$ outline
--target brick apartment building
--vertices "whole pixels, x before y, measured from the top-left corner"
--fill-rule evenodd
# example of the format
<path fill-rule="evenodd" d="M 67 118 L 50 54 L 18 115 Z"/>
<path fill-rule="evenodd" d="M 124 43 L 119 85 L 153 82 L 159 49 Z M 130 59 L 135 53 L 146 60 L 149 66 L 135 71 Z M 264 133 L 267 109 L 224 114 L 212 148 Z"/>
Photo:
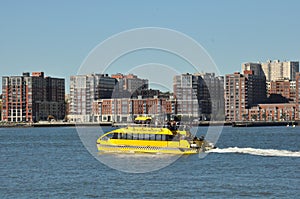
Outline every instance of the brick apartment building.
<path fill-rule="evenodd" d="M 231 74 L 226 75 L 225 80 L 225 112 L 226 120 L 231 121 L 243 121 L 247 116 L 246 110 L 257 104 L 264 102 L 266 99 L 266 88 L 265 77 L 259 75 L 255 75 L 255 71 L 250 70 L 246 70 L 243 75 L 238 72 Z"/>
<path fill-rule="evenodd" d="M 157 97 L 151 98 L 143 98 L 140 96 L 135 99 L 129 98 L 107 99 L 102 99 L 98 100 L 93 103 L 93 122 L 98 122 L 102 121 L 111 122 L 132 122 L 134 118 L 140 115 L 149 115 L 161 121 L 164 121 L 168 115 L 176 115 L 176 101 L 172 97 L 168 98 L 161 98 Z"/>
<path fill-rule="evenodd" d="M 21 76 L 6 76 L 2 77 L 3 110 L 2 111 L 2 120 L 8 122 L 34 122 L 42 120 L 47 120 L 49 116 L 55 119 L 60 120 L 64 119 L 65 115 L 65 105 L 64 101 L 65 89 L 65 80 L 61 78 L 44 77 L 44 72 L 33 72 L 31 77 L 29 73 L 25 73 Z"/>
<path fill-rule="evenodd" d="M 242 69 L 245 74 L 233 73 L 235 74 L 226 75 L 225 100 L 226 119 L 229 121 L 290 121 L 299 119 L 299 93 L 299 69 L 299 62 L 281 62 L 277 61 L 264 63 L 246 63 L 242 64 Z M 265 97 L 267 93 L 268 98 Z"/>
<path fill-rule="evenodd" d="M 2 93 L 0 96 L 0 120 L 2 120 Z"/>
<path fill-rule="evenodd" d="M 300 121 L 300 72 L 297 72 L 295 78 L 296 90 L 295 94 L 296 92 L 296 109 L 298 114 L 298 118 Z"/>
<path fill-rule="evenodd" d="M 287 79 L 283 79 L 281 80 L 271 81 L 270 84 L 269 88 L 268 93 L 269 96 L 273 94 L 282 96 L 283 97 L 287 99 L 285 100 L 292 102 L 296 102 L 296 81 L 291 81 Z"/>
<path fill-rule="evenodd" d="M 73 122 L 90 122 L 111 120 L 113 119 L 111 115 L 116 115 L 117 107 L 119 102 L 126 103 L 124 102 L 128 100 L 139 95 L 144 95 L 150 97 L 157 96 L 160 92 L 156 90 L 148 90 L 148 80 L 139 78 L 135 75 L 131 74 L 125 75 L 118 73 L 111 76 L 111 77 L 107 74 L 95 74 L 81 75 L 71 76 L 70 81 L 70 96 L 69 100 L 70 104 L 70 108 L 69 112 L 68 119 Z M 99 118 L 99 109 L 97 112 L 98 102 L 100 101 L 102 105 L 100 113 L 103 113 L 107 119 Z"/>
<path fill-rule="evenodd" d="M 256 106 L 252 107 L 249 109 L 245 110 L 245 116 L 242 120 L 259 121 L 290 121 L 299 120 L 299 117 L 296 104 L 294 103 L 282 103 L 276 104 L 259 104 Z"/>

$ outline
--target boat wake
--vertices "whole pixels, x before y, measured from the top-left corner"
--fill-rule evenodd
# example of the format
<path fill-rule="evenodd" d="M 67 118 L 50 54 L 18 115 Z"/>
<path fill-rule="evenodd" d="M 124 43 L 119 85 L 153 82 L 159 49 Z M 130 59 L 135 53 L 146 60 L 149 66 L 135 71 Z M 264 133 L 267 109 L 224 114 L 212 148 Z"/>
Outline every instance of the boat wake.
<path fill-rule="evenodd" d="M 233 153 L 248 154 L 260 156 L 267 156 L 286 157 L 300 157 L 300 151 L 293 151 L 283 150 L 269 149 L 265 149 L 247 148 L 246 148 L 231 147 L 222 149 L 218 148 L 207 151 L 210 153 Z"/>

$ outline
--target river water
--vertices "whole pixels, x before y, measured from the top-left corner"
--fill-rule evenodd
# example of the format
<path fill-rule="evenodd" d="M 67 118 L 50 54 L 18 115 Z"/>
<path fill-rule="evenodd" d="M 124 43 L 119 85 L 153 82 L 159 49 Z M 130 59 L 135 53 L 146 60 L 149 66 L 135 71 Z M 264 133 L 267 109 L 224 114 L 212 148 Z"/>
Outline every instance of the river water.
<path fill-rule="evenodd" d="M 83 144 L 75 128 L 60 128 L 0 128 L 0 150 L 1 154 L 0 175 L 0 198 L 257 198 L 297 198 L 300 194 L 300 127 L 260 127 L 240 128 L 224 127 L 217 144 L 218 148 L 213 150 L 203 158 L 196 155 L 177 157 L 171 160 L 160 154 L 146 156 L 147 162 L 140 161 L 141 165 L 136 165 L 143 157 L 134 154 L 130 155 L 135 158 L 135 166 L 141 168 L 146 166 L 155 168 L 158 163 L 170 161 L 169 163 L 150 172 L 125 172 L 117 167 L 130 159 L 125 155 L 114 156 L 114 165 L 110 165 L 102 159 L 92 155 Z M 201 127 L 199 132 L 205 132 L 207 128 Z M 110 131 L 108 127 L 103 131 Z M 131 160 L 126 165 L 131 165 Z"/>

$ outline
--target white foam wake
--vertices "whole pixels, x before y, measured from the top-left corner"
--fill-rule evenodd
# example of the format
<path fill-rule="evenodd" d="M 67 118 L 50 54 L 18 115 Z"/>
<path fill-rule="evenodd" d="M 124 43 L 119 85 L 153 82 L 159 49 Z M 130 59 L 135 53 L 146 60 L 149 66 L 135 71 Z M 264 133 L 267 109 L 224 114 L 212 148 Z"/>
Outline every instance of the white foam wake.
<path fill-rule="evenodd" d="M 213 149 L 208 151 L 208 152 L 213 153 L 238 153 L 255 155 L 262 156 L 269 156 L 288 157 L 300 157 L 300 151 L 293 151 L 283 150 L 269 149 L 265 149 L 247 148 L 230 147 L 228 148 L 221 149 L 219 148 Z"/>

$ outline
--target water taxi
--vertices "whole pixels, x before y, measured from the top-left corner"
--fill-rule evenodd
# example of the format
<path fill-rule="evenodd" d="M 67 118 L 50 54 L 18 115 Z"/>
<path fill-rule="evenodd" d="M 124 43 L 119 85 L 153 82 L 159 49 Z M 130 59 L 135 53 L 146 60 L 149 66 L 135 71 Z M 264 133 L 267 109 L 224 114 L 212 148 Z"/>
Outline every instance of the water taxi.
<path fill-rule="evenodd" d="M 148 125 L 144 126 L 139 126 L 135 125 L 133 126 L 128 126 L 124 128 L 120 128 L 109 132 L 103 135 L 97 139 L 97 147 L 99 151 L 104 152 L 146 153 L 178 154 L 194 154 L 208 150 L 214 148 L 213 144 L 208 142 L 202 137 L 199 138 L 195 136 L 192 136 L 188 128 L 184 126 L 169 127 L 152 127 Z"/>

